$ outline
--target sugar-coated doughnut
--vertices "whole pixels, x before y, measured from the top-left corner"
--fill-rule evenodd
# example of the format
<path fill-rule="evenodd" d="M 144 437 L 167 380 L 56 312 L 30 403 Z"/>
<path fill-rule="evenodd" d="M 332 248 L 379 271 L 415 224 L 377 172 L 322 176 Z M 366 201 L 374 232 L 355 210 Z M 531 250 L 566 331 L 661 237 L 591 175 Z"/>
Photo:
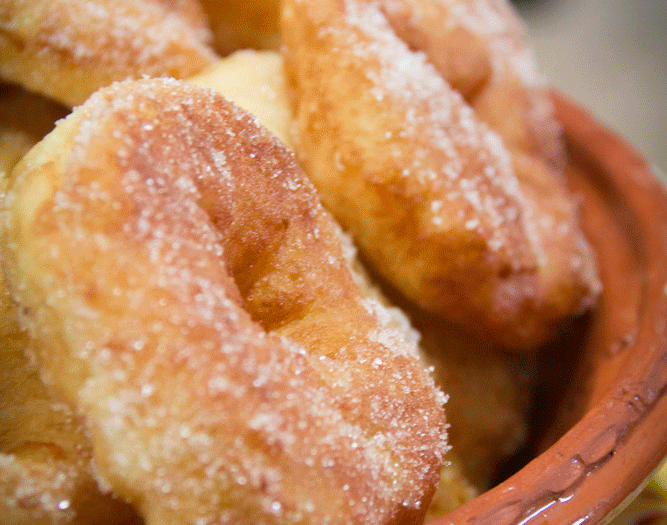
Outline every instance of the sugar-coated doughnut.
<path fill-rule="evenodd" d="M 446 444 L 443 398 L 416 356 L 415 346 L 391 327 L 390 315 L 378 302 L 363 297 L 354 282 L 341 251 L 338 230 L 289 150 L 244 112 L 210 90 L 165 78 L 117 83 L 99 91 L 64 120 L 15 167 L 4 202 L 2 246 L 8 286 L 21 309 L 24 326 L 35 341 L 35 353 L 44 381 L 58 390 L 83 416 L 90 434 L 99 481 L 135 507 L 147 523 L 413 523 L 420 520 L 435 489 Z"/>
<path fill-rule="evenodd" d="M 211 36 L 206 17 L 197 0 L 5 0 L 0 5 L 0 78 L 23 86 L 69 106 L 80 104 L 95 90 L 117 80 L 146 76 L 169 76 L 181 78 L 194 74 L 215 60 L 216 56 L 210 45 Z"/>
<path fill-rule="evenodd" d="M 351 0 L 285 0 L 282 9 L 282 37 L 288 77 L 295 107 L 298 156 L 322 197 L 322 202 L 354 237 L 366 257 L 380 274 L 421 307 L 485 335 L 495 342 L 517 350 L 533 349 L 548 339 L 564 317 L 580 313 L 594 304 L 600 288 L 595 258 L 578 225 L 576 202 L 567 190 L 553 158 L 536 145 L 506 147 L 502 138 L 485 124 L 461 94 L 453 88 L 431 59 L 444 44 L 433 35 L 454 22 L 447 14 L 486 5 L 492 15 L 496 2 L 402 2 Z M 496 55 L 479 53 L 484 39 L 469 44 L 469 53 L 491 61 L 489 76 L 494 80 Z M 469 98 L 485 89 L 486 76 L 467 88 Z"/>

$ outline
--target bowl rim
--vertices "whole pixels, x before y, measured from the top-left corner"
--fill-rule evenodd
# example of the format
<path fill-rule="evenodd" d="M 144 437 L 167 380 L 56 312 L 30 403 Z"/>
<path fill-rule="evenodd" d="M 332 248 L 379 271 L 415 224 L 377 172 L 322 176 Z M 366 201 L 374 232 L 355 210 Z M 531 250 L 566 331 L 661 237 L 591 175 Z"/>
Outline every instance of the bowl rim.
<path fill-rule="evenodd" d="M 638 330 L 632 348 L 633 355 L 632 366 L 625 367 L 601 398 L 579 421 L 554 444 L 505 481 L 447 515 L 432 521 L 430 525 L 471 524 L 479 525 L 592 524 L 610 520 L 642 488 L 667 454 L 667 193 L 656 172 L 624 139 L 598 121 L 586 110 L 555 90 L 551 92 L 557 120 L 562 124 L 568 146 L 583 162 L 605 177 L 605 183 L 621 195 L 636 224 L 644 254 L 642 265 L 642 297 L 651 299 L 643 301 Z"/>

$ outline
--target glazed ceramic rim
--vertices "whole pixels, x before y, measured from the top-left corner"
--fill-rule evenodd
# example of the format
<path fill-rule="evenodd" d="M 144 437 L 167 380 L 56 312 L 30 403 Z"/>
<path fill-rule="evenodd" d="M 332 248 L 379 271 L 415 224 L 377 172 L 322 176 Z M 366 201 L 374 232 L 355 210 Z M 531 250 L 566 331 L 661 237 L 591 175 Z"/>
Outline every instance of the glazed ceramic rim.
<path fill-rule="evenodd" d="M 534 525 L 541 523 L 552 525 L 588 525 L 601 523 L 614 515 L 643 485 L 667 454 L 667 289 L 667 196 L 659 178 L 644 159 L 620 137 L 596 121 L 589 113 L 560 94 L 554 92 L 553 99 L 557 117 L 563 126 L 567 142 L 583 160 L 605 176 L 605 183 L 623 199 L 637 226 L 638 241 L 643 252 L 642 297 L 651 299 L 644 302 L 632 351 L 636 355 L 598 402 L 564 435 L 552 446 L 507 480 L 435 522 L 431 525 L 469 524 L 480 525 Z"/>

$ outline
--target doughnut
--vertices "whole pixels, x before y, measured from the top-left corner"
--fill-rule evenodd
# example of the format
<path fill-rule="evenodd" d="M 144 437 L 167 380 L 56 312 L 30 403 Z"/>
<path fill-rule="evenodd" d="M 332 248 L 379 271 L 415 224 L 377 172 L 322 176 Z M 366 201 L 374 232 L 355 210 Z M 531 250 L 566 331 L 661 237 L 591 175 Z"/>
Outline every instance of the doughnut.
<path fill-rule="evenodd" d="M 245 112 L 211 90 L 168 78 L 118 82 L 97 91 L 26 155 L 14 169 L 3 202 L 1 251 L 8 288 L 21 312 L 22 325 L 32 338 L 42 379 L 82 414 L 92 446 L 98 483 L 132 505 L 147 523 L 416 523 L 422 518 L 436 485 L 447 444 L 442 395 L 418 359 L 415 346 L 392 327 L 391 315 L 376 301 L 363 297 L 348 269 L 335 224 L 289 150 Z"/>
<path fill-rule="evenodd" d="M 80 104 L 95 90 L 114 81 L 145 76 L 170 76 L 181 78 L 194 74 L 215 60 L 216 56 L 210 45 L 211 36 L 206 17 L 196 0 L 6 0 L 0 7 L 0 79 L 21 85 L 27 89 L 42 94 L 70 107 Z"/>
<path fill-rule="evenodd" d="M 239 2 L 212 0 L 199 0 L 209 20 L 213 36 L 213 46 L 220 55 L 225 56 L 235 51 L 244 49 L 279 50 L 280 38 L 278 23 L 279 0 L 255 0 L 247 2 Z"/>
<path fill-rule="evenodd" d="M 345 230 L 350 231 L 367 261 L 388 281 L 415 304 L 513 351 L 535 350 L 551 336 L 564 318 L 581 313 L 595 304 L 600 287 L 594 254 L 579 227 L 576 200 L 567 190 L 554 158 L 537 153 L 538 147 L 506 147 L 502 137 L 480 119 L 484 111 L 472 108 L 441 72 L 432 58 L 442 42 L 428 37 L 440 27 L 448 28 L 450 13 L 466 13 L 473 6 L 501 24 L 493 9 L 497 2 L 421 2 L 419 10 L 414 2 L 314 1 L 285 0 L 280 14 L 283 47 L 296 124 L 296 153 L 326 206 Z M 494 66 L 491 73 L 464 90 L 474 101 L 496 77 Z M 483 37 L 464 45 L 494 65 L 495 55 L 481 53 Z M 514 87 L 489 87 L 484 99 L 516 89 L 516 82 L 507 80 Z M 544 135 L 557 126 L 543 125 Z M 453 51 L 442 44 L 445 58 Z M 536 136 L 535 143 L 549 142 Z"/>

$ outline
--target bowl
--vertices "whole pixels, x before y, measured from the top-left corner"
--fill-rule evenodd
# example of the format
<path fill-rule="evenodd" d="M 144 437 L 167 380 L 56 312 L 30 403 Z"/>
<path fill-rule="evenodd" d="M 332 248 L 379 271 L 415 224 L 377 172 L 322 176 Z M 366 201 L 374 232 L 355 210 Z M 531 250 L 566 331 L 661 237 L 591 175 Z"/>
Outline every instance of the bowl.
<path fill-rule="evenodd" d="M 530 448 L 523 453 L 534 458 L 501 483 L 449 514 L 434 521 L 430 525 L 522 525 L 549 524 L 586 525 L 608 522 L 640 491 L 667 454 L 667 254 L 667 197 L 659 177 L 630 145 L 560 93 L 552 93 L 557 117 L 563 125 L 569 157 L 566 173 L 571 188 L 581 197 L 582 224 L 597 253 L 604 288 L 598 308 L 590 314 L 567 325 L 559 336 L 543 350 L 540 356 L 540 376 Z"/>

